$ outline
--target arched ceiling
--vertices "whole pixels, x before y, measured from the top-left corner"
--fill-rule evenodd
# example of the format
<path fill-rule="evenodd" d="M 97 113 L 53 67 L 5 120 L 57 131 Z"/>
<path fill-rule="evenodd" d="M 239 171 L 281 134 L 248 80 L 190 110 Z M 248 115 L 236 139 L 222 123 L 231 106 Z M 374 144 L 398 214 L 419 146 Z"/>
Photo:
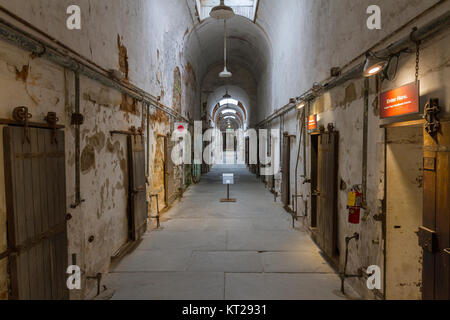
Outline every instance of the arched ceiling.
<path fill-rule="evenodd" d="M 256 80 L 264 72 L 265 68 L 269 65 L 271 56 L 271 49 L 270 44 L 265 34 L 261 28 L 250 20 L 241 16 L 237 16 L 227 21 L 227 33 L 228 59 L 231 69 L 233 65 L 243 67 L 249 70 L 253 75 Z M 185 53 L 189 60 L 196 60 L 198 68 L 199 78 L 203 80 L 205 75 L 213 66 L 223 62 L 224 48 L 224 21 L 209 18 L 198 24 L 195 29 L 189 33 L 185 46 Z"/>
<path fill-rule="evenodd" d="M 243 116 L 243 122 L 249 126 L 249 121 L 251 113 L 249 106 L 251 102 L 249 97 L 246 91 L 239 87 L 235 86 L 223 86 L 218 88 L 213 92 L 210 93 L 208 97 L 207 109 L 210 115 L 213 115 L 216 105 L 222 100 L 224 95 L 228 92 L 228 93 L 232 98 L 241 102 L 244 108 L 244 111 L 240 111 Z M 241 108 L 236 108 L 237 111 Z"/>
<path fill-rule="evenodd" d="M 272 48 L 268 36 L 259 25 L 250 19 L 237 15 L 231 19 L 227 20 L 227 69 L 233 73 L 233 77 L 224 79 L 219 77 L 219 73 L 223 70 L 224 48 L 224 20 L 219 20 L 208 18 L 202 21 L 196 18 L 195 0 L 190 0 L 189 4 L 195 27 L 186 33 L 184 49 L 184 58 L 194 66 L 201 88 L 202 103 L 207 102 L 207 111 L 211 117 L 215 107 L 228 90 L 231 96 L 242 103 L 245 107 L 246 116 L 243 125 L 248 128 L 254 121 L 254 117 L 257 113 L 258 84 L 263 78 L 271 68 L 272 58 Z"/>

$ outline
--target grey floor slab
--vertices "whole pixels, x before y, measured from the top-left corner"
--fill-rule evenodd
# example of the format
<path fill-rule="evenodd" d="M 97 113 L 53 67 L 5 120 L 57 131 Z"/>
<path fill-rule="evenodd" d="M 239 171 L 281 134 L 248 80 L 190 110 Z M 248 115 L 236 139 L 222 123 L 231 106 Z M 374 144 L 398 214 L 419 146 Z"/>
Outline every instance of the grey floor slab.
<path fill-rule="evenodd" d="M 338 276 L 333 274 L 235 274 L 226 274 L 226 280 L 225 299 L 228 300 L 339 300 L 343 299 L 336 293 L 340 286 L 340 280 Z"/>
<path fill-rule="evenodd" d="M 230 231 L 228 235 L 227 249 L 234 251 L 294 251 L 317 250 L 311 239 L 305 234 L 294 230 L 288 231 L 258 231 L 254 231 L 245 233 L 236 231 Z"/>
<path fill-rule="evenodd" d="M 192 272 L 175 272 L 171 273 L 165 272 L 157 272 L 155 273 L 114 273 L 109 275 L 107 281 L 108 288 L 115 290 L 114 300 L 223 300 L 224 296 L 224 273 Z"/>
<path fill-rule="evenodd" d="M 169 271 L 186 271 L 188 268 L 190 260 L 192 255 L 192 251 L 186 250 L 159 250 L 155 251 L 137 250 L 123 259 L 114 270 L 114 272 L 146 272 Z"/>
<path fill-rule="evenodd" d="M 226 272 L 263 272 L 263 267 L 260 256 L 257 252 L 194 252 L 189 267 L 189 271 Z"/>
<path fill-rule="evenodd" d="M 137 250 L 179 250 L 183 249 L 188 250 L 218 251 L 226 249 L 226 231 L 172 231 L 165 230 L 157 232 L 153 232 L 147 236 L 146 235 Z"/>
<path fill-rule="evenodd" d="M 269 273 L 329 273 L 334 274 L 335 272 L 318 252 L 304 251 L 297 252 L 270 252 L 260 253 L 264 268 L 264 272 Z"/>

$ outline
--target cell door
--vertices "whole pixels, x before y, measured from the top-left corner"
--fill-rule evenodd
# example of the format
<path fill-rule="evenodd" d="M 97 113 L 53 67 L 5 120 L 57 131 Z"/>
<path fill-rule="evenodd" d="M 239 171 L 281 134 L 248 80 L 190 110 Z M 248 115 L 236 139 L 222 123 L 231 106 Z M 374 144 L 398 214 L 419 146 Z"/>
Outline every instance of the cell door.
<path fill-rule="evenodd" d="M 291 155 L 290 144 L 290 136 L 284 133 L 283 142 L 283 149 L 282 162 L 283 160 L 282 169 L 282 202 L 287 209 L 290 204 L 290 159 Z"/>
<path fill-rule="evenodd" d="M 423 225 L 419 230 L 419 242 L 423 249 L 423 284 L 422 293 L 423 299 L 429 300 L 433 299 L 444 300 L 450 300 L 450 189 L 449 185 L 450 177 L 450 121 L 445 122 L 441 122 L 441 128 L 435 137 L 430 136 L 426 131 L 424 134 L 424 174 Z"/>
<path fill-rule="evenodd" d="M 324 133 L 319 137 L 318 154 L 318 172 L 317 209 L 317 228 L 319 245 L 330 258 L 336 257 L 337 253 L 337 193 L 338 159 L 338 149 L 339 133 L 334 131 Z"/>
<path fill-rule="evenodd" d="M 11 288 L 10 298 L 24 300 L 59 300 L 68 299 L 69 295 L 66 283 L 66 272 L 68 265 L 68 249 L 66 219 L 66 187 L 65 164 L 65 145 L 64 132 L 45 129 L 29 128 L 27 135 L 23 127 L 5 127 L 3 131 L 5 162 L 5 177 L 7 216 L 8 239 Z"/>
<path fill-rule="evenodd" d="M 135 241 L 140 239 L 147 229 L 148 208 L 147 203 L 146 181 L 145 158 L 145 153 L 144 136 L 140 135 L 128 136 L 129 168 L 129 186 L 131 218 L 130 227 L 131 239 Z"/>

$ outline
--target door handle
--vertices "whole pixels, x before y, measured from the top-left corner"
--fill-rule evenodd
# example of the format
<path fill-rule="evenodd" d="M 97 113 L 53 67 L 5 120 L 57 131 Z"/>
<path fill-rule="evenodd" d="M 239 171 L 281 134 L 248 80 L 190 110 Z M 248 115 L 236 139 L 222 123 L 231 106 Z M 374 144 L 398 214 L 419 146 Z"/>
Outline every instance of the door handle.
<path fill-rule="evenodd" d="M 320 196 L 321 194 L 322 193 L 318 190 L 313 190 L 312 193 L 313 196 Z"/>
<path fill-rule="evenodd" d="M 443 253 L 449 255 L 450 255 L 450 248 L 445 248 L 447 249 L 443 249 Z"/>

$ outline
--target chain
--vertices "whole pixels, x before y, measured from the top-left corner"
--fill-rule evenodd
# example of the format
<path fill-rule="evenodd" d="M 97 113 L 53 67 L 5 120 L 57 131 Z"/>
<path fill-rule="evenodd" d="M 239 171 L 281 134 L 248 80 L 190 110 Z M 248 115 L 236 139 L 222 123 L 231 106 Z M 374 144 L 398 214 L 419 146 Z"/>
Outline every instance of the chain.
<path fill-rule="evenodd" d="M 416 47 L 416 59 L 415 78 L 417 84 L 419 80 L 419 76 L 420 60 L 420 41 L 418 41 Z"/>

